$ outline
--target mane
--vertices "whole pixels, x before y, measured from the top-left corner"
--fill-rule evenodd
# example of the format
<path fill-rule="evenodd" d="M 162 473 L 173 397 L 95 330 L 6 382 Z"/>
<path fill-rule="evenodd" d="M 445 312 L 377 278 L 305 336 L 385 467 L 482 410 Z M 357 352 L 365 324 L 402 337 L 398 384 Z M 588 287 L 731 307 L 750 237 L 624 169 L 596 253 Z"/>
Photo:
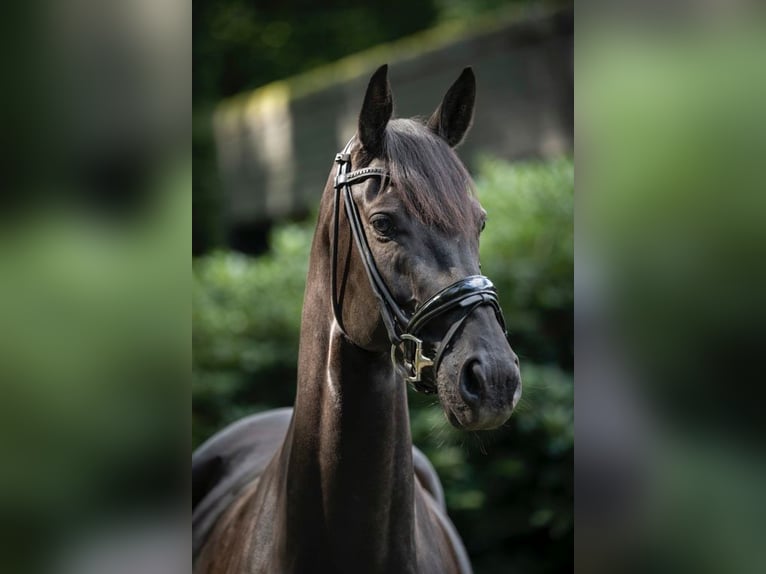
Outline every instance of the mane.
<path fill-rule="evenodd" d="M 453 150 L 444 140 L 418 121 L 409 119 L 394 119 L 388 123 L 384 140 L 383 152 L 387 160 L 392 182 L 399 191 L 404 208 L 426 225 L 435 226 L 444 231 L 464 231 L 474 224 L 469 198 L 475 194 L 472 178 Z"/>

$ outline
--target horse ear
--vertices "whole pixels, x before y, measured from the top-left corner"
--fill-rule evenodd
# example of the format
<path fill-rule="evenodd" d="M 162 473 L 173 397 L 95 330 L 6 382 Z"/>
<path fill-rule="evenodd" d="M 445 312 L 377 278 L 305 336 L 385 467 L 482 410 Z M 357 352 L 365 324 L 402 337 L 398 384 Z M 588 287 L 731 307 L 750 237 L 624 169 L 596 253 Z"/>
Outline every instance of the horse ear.
<path fill-rule="evenodd" d="M 358 133 L 362 144 L 365 150 L 374 157 L 379 156 L 382 151 L 383 140 L 386 126 L 393 113 L 393 100 L 387 74 L 388 70 L 387 64 L 377 69 L 370 80 L 359 117 Z"/>
<path fill-rule="evenodd" d="M 448 90 L 442 102 L 427 122 L 428 127 L 437 134 L 444 138 L 451 147 L 457 146 L 462 140 L 470 127 L 473 117 L 476 87 L 475 76 L 471 67 L 466 67 L 459 77 Z"/>

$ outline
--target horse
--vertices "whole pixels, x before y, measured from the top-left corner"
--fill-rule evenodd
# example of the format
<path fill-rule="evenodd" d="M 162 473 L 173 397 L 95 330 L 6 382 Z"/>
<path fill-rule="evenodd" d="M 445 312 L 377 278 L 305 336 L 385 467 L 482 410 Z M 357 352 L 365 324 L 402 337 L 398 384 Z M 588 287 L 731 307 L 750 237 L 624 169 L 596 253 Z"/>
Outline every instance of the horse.
<path fill-rule="evenodd" d="M 472 124 L 476 86 L 473 69 L 465 68 L 428 120 L 392 118 L 393 100 L 386 65 L 372 75 L 360 110 L 357 133 L 337 156 L 322 195 L 310 256 L 301 325 L 296 399 L 293 409 L 280 409 L 244 418 L 209 439 L 192 455 L 194 574 L 291 573 L 471 573 L 467 552 L 447 514 L 442 486 L 428 459 L 412 445 L 406 384 L 437 397 L 450 424 L 466 430 L 494 429 L 507 421 L 521 394 L 520 362 L 510 346 L 495 286 L 479 272 L 479 237 L 487 216 L 475 196 L 472 179 L 454 151 Z"/>

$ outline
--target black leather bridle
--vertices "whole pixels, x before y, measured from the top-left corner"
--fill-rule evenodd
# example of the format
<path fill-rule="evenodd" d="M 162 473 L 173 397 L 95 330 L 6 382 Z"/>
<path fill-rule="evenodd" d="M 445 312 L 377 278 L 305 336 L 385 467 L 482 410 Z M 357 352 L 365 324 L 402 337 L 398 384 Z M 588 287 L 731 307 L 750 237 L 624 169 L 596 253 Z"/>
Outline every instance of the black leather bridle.
<path fill-rule="evenodd" d="M 352 186 L 373 177 L 380 178 L 382 192 L 390 182 L 390 173 L 383 168 L 371 167 L 350 171 L 352 138 L 341 153 L 336 154 L 337 170 L 334 185 L 334 225 L 332 249 L 331 282 L 333 312 L 339 327 L 345 334 L 337 289 L 337 273 L 340 205 L 342 200 L 344 205 L 351 232 L 365 268 L 373 292 L 378 300 L 380 313 L 391 343 L 391 358 L 395 366 L 399 364 L 404 368 L 406 381 L 412 384 L 416 390 L 426 393 L 436 393 L 436 383 L 427 383 L 422 378 L 422 369 L 433 368 L 434 379 L 444 353 L 460 327 L 474 310 L 482 305 L 490 305 L 494 310 L 496 318 L 507 336 L 504 318 L 499 303 L 496 289 L 490 280 L 482 275 L 469 276 L 449 285 L 432 296 L 416 308 L 414 314 L 408 316 L 396 302 L 377 267 L 365 234 L 360 214 L 352 195 Z M 423 352 L 423 342 L 419 335 L 430 322 L 448 312 L 459 313 L 436 348 L 436 354 L 429 358 Z"/>

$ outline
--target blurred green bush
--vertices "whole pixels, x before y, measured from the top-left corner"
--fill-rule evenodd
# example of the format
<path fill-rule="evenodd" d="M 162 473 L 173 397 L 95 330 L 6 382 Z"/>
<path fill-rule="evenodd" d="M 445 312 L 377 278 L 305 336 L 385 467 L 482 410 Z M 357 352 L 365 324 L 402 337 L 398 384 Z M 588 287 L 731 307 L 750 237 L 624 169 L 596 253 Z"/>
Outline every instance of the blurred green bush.
<path fill-rule="evenodd" d="M 573 204 L 574 168 L 571 159 L 513 164 L 485 157 L 480 163 L 476 193 L 490 215 L 481 248 L 483 270 L 498 286 L 514 348 L 521 357 L 524 394 L 515 414 L 502 430 L 472 435 L 452 428 L 431 398 L 410 394 L 413 441 L 426 452 L 442 478 L 451 515 L 468 548 L 477 573 L 500 573 L 515 569 L 527 573 L 558 572 L 571 567 L 573 527 L 572 519 L 573 433 Z M 228 423 L 246 414 L 293 403 L 302 299 L 314 221 L 277 226 L 271 238 L 271 252 L 255 259 L 233 253 L 220 252 L 195 260 L 193 270 L 193 438 L 195 446 Z"/>
<path fill-rule="evenodd" d="M 539 362 L 554 363 L 568 370 L 573 368 L 572 308 L 574 299 L 573 286 L 573 235 L 574 169 L 571 159 L 560 159 L 544 163 L 530 163 L 514 165 L 502 161 L 485 158 L 479 162 L 479 174 L 476 180 L 478 196 L 489 217 L 481 241 L 482 271 L 497 285 L 507 320 L 513 346 L 522 360 L 526 358 Z"/>

